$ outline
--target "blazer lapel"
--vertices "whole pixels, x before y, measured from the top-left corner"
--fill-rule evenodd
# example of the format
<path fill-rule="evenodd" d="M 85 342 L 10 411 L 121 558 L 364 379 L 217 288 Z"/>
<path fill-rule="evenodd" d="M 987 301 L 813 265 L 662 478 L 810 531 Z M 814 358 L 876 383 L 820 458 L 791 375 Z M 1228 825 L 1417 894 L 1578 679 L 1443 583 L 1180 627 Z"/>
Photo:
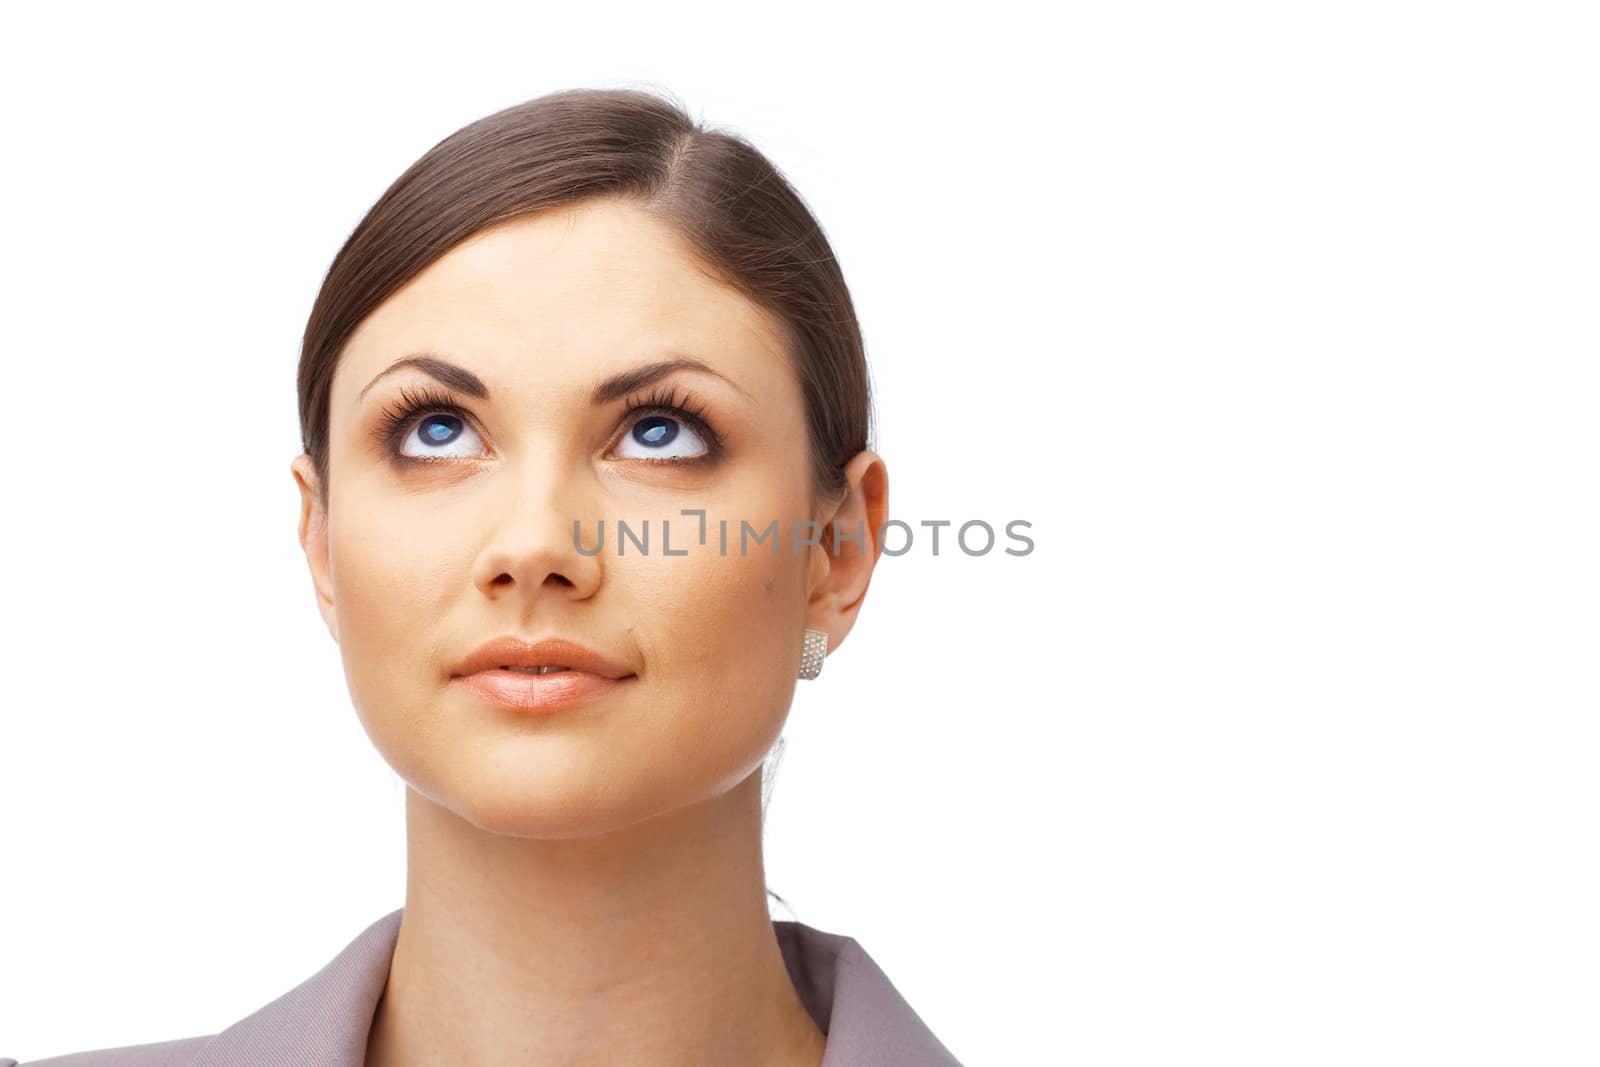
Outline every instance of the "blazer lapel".
<path fill-rule="evenodd" d="M 270 1003 L 216 1035 L 200 1051 L 192 1067 L 362 1067 L 372 1018 L 386 984 L 401 919 L 403 907 L 375 921 L 316 974 Z"/>
<path fill-rule="evenodd" d="M 825 932 L 798 922 L 780 920 L 773 923 L 792 980 L 806 1007 L 828 1038 L 822 1067 L 962 1067 L 907 1002 L 880 967 L 853 937 Z"/>

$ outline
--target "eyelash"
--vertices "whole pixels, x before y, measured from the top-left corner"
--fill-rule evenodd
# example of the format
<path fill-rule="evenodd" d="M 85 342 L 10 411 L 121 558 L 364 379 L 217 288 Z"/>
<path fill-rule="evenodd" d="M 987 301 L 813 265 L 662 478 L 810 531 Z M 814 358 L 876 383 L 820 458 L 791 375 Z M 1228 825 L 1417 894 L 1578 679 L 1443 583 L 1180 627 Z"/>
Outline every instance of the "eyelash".
<path fill-rule="evenodd" d="M 451 394 L 426 385 L 416 391 L 403 387 L 394 406 L 384 409 L 373 434 L 395 461 L 411 464 L 428 464 L 455 461 L 455 457 L 420 457 L 403 455 L 399 450 L 403 436 L 413 427 L 418 415 L 448 413 L 468 423 L 473 422 L 472 416 Z M 706 442 L 705 454 L 697 457 L 644 460 L 640 462 L 687 466 L 709 464 L 718 459 L 723 449 L 722 439 L 710 423 L 705 407 L 687 392 L 679 394 L 675 387 L 658 387 L 642 397 L 630 397 L 621 419 L 625 422 L 636 415 L 660 414 L 682 419 Z"/>

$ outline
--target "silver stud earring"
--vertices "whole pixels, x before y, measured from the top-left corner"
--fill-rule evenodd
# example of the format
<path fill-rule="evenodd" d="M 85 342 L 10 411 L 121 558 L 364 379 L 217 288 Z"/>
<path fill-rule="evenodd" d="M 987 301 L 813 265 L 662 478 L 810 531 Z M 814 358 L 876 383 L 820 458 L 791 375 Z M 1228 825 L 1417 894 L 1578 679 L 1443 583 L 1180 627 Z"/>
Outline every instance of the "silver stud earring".
<path fill-rule="evenodd" d="M 815 679 L 821 672 L 828 645 L 828 636 L 826 632 L 807 628 L 804 632 L 802 656 L 799 672 L 799 679 Z"/>

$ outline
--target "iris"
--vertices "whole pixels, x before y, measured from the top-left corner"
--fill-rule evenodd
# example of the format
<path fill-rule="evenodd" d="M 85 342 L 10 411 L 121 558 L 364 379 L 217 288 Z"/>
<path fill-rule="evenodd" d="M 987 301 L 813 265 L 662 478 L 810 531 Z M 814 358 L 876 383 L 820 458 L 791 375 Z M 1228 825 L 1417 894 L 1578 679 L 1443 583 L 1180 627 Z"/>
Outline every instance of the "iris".
<path fill-rule="evenodd" d="M 653 415 L 642 419 L 634 426 L 632 433 L 635 439 L 642 444 L 652 446 L 668 444 L 677 436 L 678 428 L 676 420 L 660 415 Z"/>
<path fill-rule="evenodd" d="M 422 422 L 422 433 L 429 443 L 436 444 L 447 443 L 460 433 L 463 424 L 461 419 L 447 414 L 435 414 Z"/>

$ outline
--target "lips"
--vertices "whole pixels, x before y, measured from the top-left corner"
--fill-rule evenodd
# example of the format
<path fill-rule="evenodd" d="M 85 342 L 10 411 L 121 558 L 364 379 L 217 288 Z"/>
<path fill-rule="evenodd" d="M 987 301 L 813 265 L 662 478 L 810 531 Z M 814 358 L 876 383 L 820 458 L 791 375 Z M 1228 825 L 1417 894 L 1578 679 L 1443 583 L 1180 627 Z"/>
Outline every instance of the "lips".
<path fill-rule="evenodd" d="M 637 677 L 629 676 L 615 680 L 582 670 L 566 669 L 543 675 L 497 668 L 481 671 L 452 679 L 451 683 L 481 700 L 515 712 L 540 715 L 583 705 L 601 703 L 603 698 L 637 684 Z"/>
<path fill-rule="evenodd" d="M 455 666 L 452 677 L 468 676 L 483 671 L 499 671 L 518 676 L 542 677 L 547 673 L 563 674 L 562 670 L 547 671 L 548 668 L 563 668 L 567 671 L 581 671 L 611 680 L 619 680 L 635 675 L 634 670 L 621 660 L 601 653 L 572 640 L 557 637 L 529 640 L 513 635 L 505 635 L 486 642 Z M 533 674 L 534 667 L 541 669 L 538 675 Z"/>
<path fill-rule="evenodd" d="M 479 699 L 519 713 L 542 715 L 569 708 L 596 703 L 636 682 L 636 673 L 624 662 L 564 638 L 547 638 L 533 642 L 510 634 L 487 642 L 457 664 L 451 682 Z"/>

